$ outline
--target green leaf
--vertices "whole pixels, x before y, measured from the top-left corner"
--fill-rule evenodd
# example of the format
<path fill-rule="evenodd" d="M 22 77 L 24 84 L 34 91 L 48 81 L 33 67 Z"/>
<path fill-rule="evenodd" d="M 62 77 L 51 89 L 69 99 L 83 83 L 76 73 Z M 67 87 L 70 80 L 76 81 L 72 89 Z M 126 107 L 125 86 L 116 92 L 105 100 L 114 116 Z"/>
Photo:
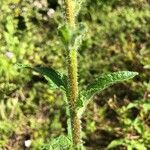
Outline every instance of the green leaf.
<path fill-rule="evenodd" d="M 142 106 L 144 111 L 145 111 L 146 114 L 149 110 L 150 112 L 150 103 L 144 103 L 146 104 L 142 104 L 144 105 Z"/>
<path fill-rule="evenodd" d="M 73 35 L 72 34 L 71 44 L 70 42 L 70 47 L 69 48 L 71 49 L 78 50 L 81 45 L 85 35 L 87 32 L 87 25 L 82 23 L 80 23 L 77 28 Z"/>
<path fill-rule="evenodd" d="M 126 108 L 128 109 L 137 108 L 138 108 L 139 104 L 137 103 L 129 103 Z"/>
<path fill-rule="evenodd" d="M 92 97 L 90 96 L 92 96 L 98 92 L 100 92 L 112 85 L 117 83 L 125 81 L 130 79 L 139 74 L 137 72 L 125 71 L 120 71 L 118 72 L 117 72 L 106 74 L 101 75 L 98 79 L 97 77 L 97 80 L 87 87 L 86 92 L 85 90 L 85 94 L 88 99 Z"/>
<path fill-rule="evenodd" d="M 67 79 L 66 75 L 64 75 L 60 73 L 59 72 L 54 70 L 54 69 L 46 67 L 35 67 L 33 68 L 25 65 L 21 65 L 21 67 L 30 69 L 34 71 L 43 75 L 48 81 L 50 84 L 50 80 L 54 85 L 55 87 L 60 88 L 64 88 L 62 89 L 67 90 Z"/>
<path fill-rule="evenodd" d="M 127 150 L 133 150 L 133 147 L 131 145 L 127 145 Z"/>
<path fill-rule="evenodd" d="M 147 150 L 147 148 L 143 145 L 145 144 L 139 144 L 135 143 L 137 144 L 133 146 L 138 150 Z"/>
<path fill-rule="evenodd" d="M 144 129 L 144 125 L 142 121 L 138 118 L 136 118 L 132 123 L 135 129 L 139 134 L 143 134 L 145 130 Z"/>
<path fill-rule="evenodd" d="M 72 33 L 68 26 L 67 25 L 63 25 L 58 28 L 58 33 L 60 37 L 62 42 L 63 42 L 67 47 L 70 42 L 72 37 Z"/>
<path fill-rule="evenodd" d="M 61 79 L 63 79 L 62 75 L 58 72 L 51 68 L 43 67 L 33 67 L 35 68 L 30 68 L 33 70 L 47 77 L 51 80 L 52 80 L 54 84 L 58 87 L 62 87 L 61 86 L 65 88 L 66 86 L 63 80 Z"/>
<path fill-rule="evenodd" d="M 78 117 L 81 118 L 83 113 L 85 110 L 87 105 L 86 101 L 86 97 L 84 96 L 82 92 L 80 92 L 79 95 L 77 102 L 76 106 L 77 104 Z"/>
<path fill-rule="evenodd" d="M 81 117 L 81 116 L 85 110 L 86 108 L 86 107 L 90 101 L 92 96 L 98 92 L 100 92 L 112 85 L 118 83 L 132 78 L 137 75 L 139 74 L 136 72 L 124 71 L 120 71 L 118 72 L 117 72 L 106 74 L 101 75 L 97 80 L 90 85 L 89 85 L 85 91 L 80 92 L 79 98 L 77 102 L 78 112 L 78 116 Z"/>
<path fill-rule="evenodd" d="M 58 32 L 62 42 L 63 42 L 67 49 L 72 50 L 78 50 L 81 45 L 84 38 L 85 34 L 87 31 L 87 25 L 82 23 L 81 23 L 75 28 L 77 29 L 70 29 L 69 26 L 65 25 L 63 25 L 58 28 Z"/>
<path fill-rule="evenodd" d="M 116 147 L 119 146 L 125 146 L 126 144 L 124 140 L 125 139 L 117 139 L 119 140 L 114 140 L 108 145 L 107 149 L 111 149 Z"/>
<path fill-rule="evenodd" d="M 72 144 L 71 140 L 66 136 L 62 135 L 58 137 L 54 139 L 53 139 L 48 143 L 44 145 L 43 145 L 41 149 L 44 150 L 67 150 L 65 149 L 70 150 L 71 150 Z"/>
<path fill-rule="evenodd" d="M 14 22 L 14 18 L 12 16 L 8 16 L 6 19 L 7 21 L 6 28 L 9 34 L 13 35 L 15 31 L 15 28 L 13 22 Z"/>
<path fill-rule="evenodd" d="M 144 144 L 145 143 L 140 142 L 137 140 L 131 140 L 127 143 L 130 143 L 133 148 L 137 150 L 147 150 L 147 149 Z"/>

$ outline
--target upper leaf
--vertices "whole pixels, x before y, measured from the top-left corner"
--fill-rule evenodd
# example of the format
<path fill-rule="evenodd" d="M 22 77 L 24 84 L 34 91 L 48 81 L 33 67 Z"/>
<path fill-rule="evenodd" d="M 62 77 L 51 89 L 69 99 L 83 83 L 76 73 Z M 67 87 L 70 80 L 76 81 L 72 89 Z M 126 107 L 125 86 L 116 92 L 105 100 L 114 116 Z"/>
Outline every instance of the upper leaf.
<path fill-rule="evenodd" d="M 58 33 L 61 39 L 61 40 L 64 44 L 67 49 L 72 50 L 78 50 L 81 45 L 84 38 L 85 34 L 87 31 L 87 25 L 82 23 L 80 23 L 75 29 L 71 29 L 69 26 L 65 25 L 60 26 L 58 29 Z"/>
<path fill-rule="evenodd" d="M 96 93 L 102 91 L 108 87 L 112 85 L 123 81 L 128 80 L 132 78 L 137 75 L 139 74 L 137 72 L 125 71 L 120 71 L 118 72 L 117 72 L 106 74 L 101 75 L 98 79 L 97 77 L 97 80 L 87 87 L 86 91 L 85 92 L 86 97 L 90 98 L 92 96 Z"/>
<path fill-rule="evenodd" d="M 60 37 L 62 42 L 63 42 L 65 46 L 69 46 L 68 45 L 70 42 L 72 37 L 72 33 L 70 29 L 67 25 L 63 25 L 58 28 L 58 33 Z"/>
<path fill-rule="evenodd" d="M 61 88 L 61 87 L 66 90 L 67 88 L 67 79 L 66 75 L 64 75 L 58 72 L 51 68 L 45 67 L 32 67 L 34 68 L 25 65 L 21 65 L 21 67 L 28 68 L 35 71 L 36 72 L 37 72 L 43 75 L 48 81 L 52 81 L 53 84 L 57 87 Z"/>
<path fill-rule="evenodd" d="M 80 23 L 77 27 L 72 36 L 71 42 L 69 46 L 70 49 L 78 50 L 80 47 L 84 38 L 86 33 L 87 33 L 87 25 L 83 23 Z"/>

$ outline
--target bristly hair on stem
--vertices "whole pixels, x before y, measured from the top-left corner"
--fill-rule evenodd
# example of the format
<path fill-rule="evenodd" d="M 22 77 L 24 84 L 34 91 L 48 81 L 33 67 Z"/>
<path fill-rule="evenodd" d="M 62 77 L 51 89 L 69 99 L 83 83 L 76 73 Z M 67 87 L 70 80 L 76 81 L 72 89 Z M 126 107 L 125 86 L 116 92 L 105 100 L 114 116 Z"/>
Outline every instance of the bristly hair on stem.
<path fill-rule="evenodd" d="M 81 122 L 79 117 L 78 116 L 76 105 L 78 100 L 78 79 L 77 54 L 77 50 L 75 49 L 70 49 L 69 45 L 68 44 L 67 53 L 67 60 L 68 78 L 68 101 L 70 105 L 71 122 L 72 132 L 73 148 L 79 150 L 80 150 L 82 146 L 81 137 Z M 66 23 L 69 27 L 72 32 L 74 32 L 76 27 L 75 23 L 76 13 L 75 15 L 75 10 L 76 4 L 74 0 L 64 0 L 65 4 L 65 5 Z"/>
<path fill-rule="evenodd" d="M 75 8 L 76 4 L 74 0 L 64 0 L 65 8 L 66 22 L 70 27 L 75 28 Z"/>

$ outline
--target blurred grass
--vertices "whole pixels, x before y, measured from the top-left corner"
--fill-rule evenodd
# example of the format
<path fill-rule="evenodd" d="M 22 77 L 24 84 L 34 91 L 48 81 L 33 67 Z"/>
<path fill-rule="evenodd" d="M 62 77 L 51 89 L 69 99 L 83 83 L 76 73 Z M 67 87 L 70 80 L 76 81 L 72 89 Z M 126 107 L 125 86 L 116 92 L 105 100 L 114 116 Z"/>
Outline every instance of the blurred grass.
<path fill-rule="evenodd" d="M 66 118 L 64 118 L 65 111 L 63 106 L 62 95 L 59 91 L 51 91 L 48 86 L 44 84 L 46 81 L 38 75 L 27 70 L 22 70 L 16 66 L 17 63 L 33 66 L 51 66 L 61 71 L 65 72 L 64 49 L 57 33 L 58 24 L 63 22 L 62 0 L 57 1 L 51 0 L 1 0 L 0 11 L 0 87 L 0 148 L 6 149 L 17 150 L 23 149 L 23 143 L 27 138 L 32 138 L 32 145 L 31 149 L 39 149 L 40 145 L 52 138 L 66 131 Z M 85 115 L 83 119 L 84 138 L 86 139 L 86 145 L 94 147 L 98 145 L 100 139 L 107 142 L 101 143 L 105 147 L 110 141 L 116 137 L 109 132 L 108 126 L 117 126 L 120 123 L 110 117 L 116 113 L 109 107 L 107 101 L 111 99 L 116 100 L 120 107 L 129 102 L 143 98 L 148 99 L 150 90 L 148 86 L 150 82 L 150 40 L 150 29 L 149 25 L 150 19 L 150 6 L 148 0 L 138 0 L 134 1 L 130 0 L 123 1 L 119 0 L 111 0 L 107 1 L 101 0 L 87 0 L 86 4 L 82 8 L 78 20 L 86 22 L 88 28 L 88 32 L 86 37 L 79 52 L 79 77 L 82 87 L 92 81 L 99 73 L 122 70 L 130 70 L 139 72 L 141 74 L 133 81 L 114 86 L 103 93 L 95 97 L 95 101 L 89 106 L 89 110 Z M 105 131 L 105 133 L 101 133 L 101 129 Z M 109 124 L 105 128 L 105 124 Z M 105 139 L 106 135 L 109 138 Z"/>

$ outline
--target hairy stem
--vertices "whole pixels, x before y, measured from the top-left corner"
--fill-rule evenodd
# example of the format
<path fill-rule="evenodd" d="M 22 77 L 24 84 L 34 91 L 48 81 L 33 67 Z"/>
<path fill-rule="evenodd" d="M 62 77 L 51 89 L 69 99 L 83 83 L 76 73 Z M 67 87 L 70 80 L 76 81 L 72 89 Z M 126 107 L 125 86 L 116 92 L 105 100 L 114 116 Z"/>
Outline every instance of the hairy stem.
<path fill-rule="evenodd" d="M 81 139 L 81 126 L 80 119 L 77 114 L 77 110 L 76 105 L 78 97 L 78 76 L 77 59 L 77 51 L 74 49 L 69 49 L 69 45 L 68 47 L 67 54 L 67 60 L 68 78 L 68 99 L 70 106 L 71 122 L 72 132 L 72 136 L 73 144 L 75 149 L 81 149 L 76 147 L 81 147 L 82 144 Z M 69 26 L 72 31 L 74 31 L 76 27 L 75 24 L 75 1 L 73 0 L 65 0 L 64 3 L 65 1 L 66 21 L 67 25 Z"/>
<path fill-rule="evenodd" d="M 73 139 L 73 143 L 76 147 L 76 145 L 81 145 L 81 129 L 80 120 L 77 114 L 76 105 L 78 97 L 78 83 L 77 79 L 78 81 L 77 74 L 77 52 L 75 50 L 71 50 L 68 55 L 68 72 L 69 88 L 69 99 L 70 107 L 71 117 L 72 133 Z"/>
<path fill-rule="evenodd" d="M 75 28 L 75 4 L 74 0 L 64 0 L 65 6 L 66 19 L 69 26 L 72 26 L 70 27 Z"/>

